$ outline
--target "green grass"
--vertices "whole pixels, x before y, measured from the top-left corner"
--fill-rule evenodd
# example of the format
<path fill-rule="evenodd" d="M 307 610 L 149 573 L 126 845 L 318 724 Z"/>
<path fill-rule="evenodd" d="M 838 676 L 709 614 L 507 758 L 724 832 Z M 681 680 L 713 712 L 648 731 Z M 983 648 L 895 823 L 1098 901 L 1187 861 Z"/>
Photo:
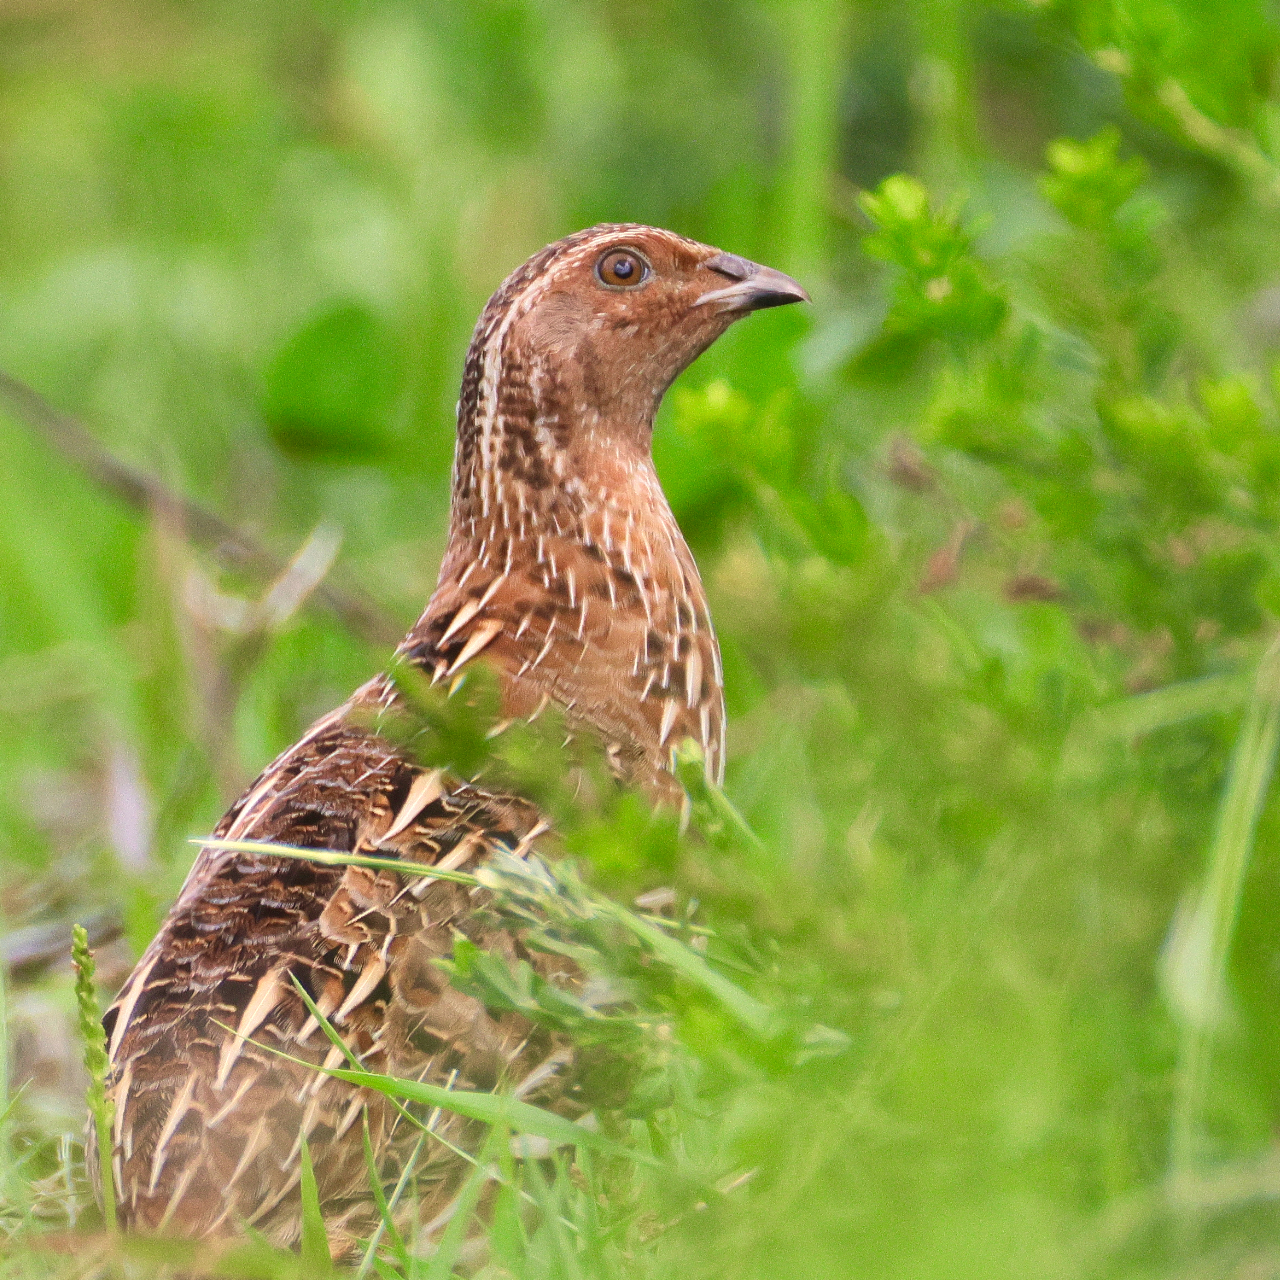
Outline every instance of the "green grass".
<path fill-rule="evenodd" d="M 468 1192 L 486 1204 L 483 1232 L 462 1211 L 429 1243 L 387 1228 L 363 1262 L 364 1275 L 527 1277 L 1250 1277 L 1280 1274 L 1275 1130 L 1280 1107 L 1280 814 L 1270 785 L 1276 747 L 1273 646 L 1280 609 L 1280 229 L 1276 19 L 1260 0 L 837 4 L 822 0 L 604 5 L 578 0 L 166 5 L 75 1 L 0 14 L 0 367 L 82 421 L 114 456 L 217 515 L 270 554 L 246 558 L 197 517 L 136 510 L 87 476 L 10 407 L 0 411 L 0 914 L 6 946 L 119 917 L 125 936 L 97 949 L 100 996 L 122 979 L 180 886 L 192 848 L 255 770 L 379 667 L 430 591 L 443 543 L 454 402 L 465 343 L 483 300 L 506 272 L 544 242 L 600 219 L 651 220 L 802 275 L 815 305 L 752 317 L 726 336 L 672 389 L 655 440 L 659 470 L 705 575 L 724 648 L 731 726 L 726 794 L 697 792 L 688 837 L 626 798 L 577 816 L 539 775 L 577 875 L 542 889 L 598 904 L 590 935 L 633 982 L 634 1011 L 596 1032 L 642 1065 L 629 1104 L 600 1119 L 609 1150 L 562 1146 L 545 1162 L 514 1160 L 501 1118 Z M 138 1241 L 109 1242 L 89 1201 L 82 1151 L 85 1082 L 71 967 L 62 960 L 6 974 L 0 1140 L 0 1277 L 149 1275 L 184 1258 Z M 453 979 L 501 999 L 563 1006 L 524 976 L 460 953 Z M 609 910 L 670 886 L 681 930 L 625 928 Z M 249 1242 L 223 1269 L 284 1280 L 314 1264 Z M 445 711 L 431 723 L 460 768 L 488 749 Z M 526 771 L 537 754 L 515 742 L 492 767 Z"/>

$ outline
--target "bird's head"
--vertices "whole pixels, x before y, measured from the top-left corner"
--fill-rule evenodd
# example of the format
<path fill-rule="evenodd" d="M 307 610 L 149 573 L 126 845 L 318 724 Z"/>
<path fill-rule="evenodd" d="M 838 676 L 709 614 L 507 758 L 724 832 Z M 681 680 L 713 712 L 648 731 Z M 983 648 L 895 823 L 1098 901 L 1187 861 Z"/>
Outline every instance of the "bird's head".
<path fill-rule="evenodd" d="M 673 379 L 736 320 L 756 310 L 809 299 L 805 289 L 783 273 L 658 228 L 629 224 L 595 226 L 549 246 L 516 270 L 494 294 L 477 325 L 464 377 L 460 424 L 464 434 L 473 423 L 482 434 L 484 421 L 502 418 L 508 428 L 525 420 L 542 420 L 542 451 L 556 447 L 576 454 L 582 446 L 647 447 L 656 407 Z"/>
<path fill-rule="evenodd" d="M 572 722 L 597 730 L 616 755 L 619 771 L 642 782 L 654 797 L 678 802 L 682 794 L 668 772 L 671 746 L 690 736 L 702 745 L 709 778 L 719 778 L 725 757 L 721 662 L 700 577 L 659 486 L 650 451 L 653 420 L 660 398 L 675 377 L 735 321 L 754 310 L 808 299 L 802 287 L 784 274 L 661 229 L 629 224 L 598 226 L 559 241 L 532 257 L 502 283 L 480 316 L 468 355 L 460 400 L 449 542 L 436 592 L 402 649 L 442 680 L 482 653 L 503 672 L 506 714 L 534 715 L 548 697 L 571 712 Z"/>

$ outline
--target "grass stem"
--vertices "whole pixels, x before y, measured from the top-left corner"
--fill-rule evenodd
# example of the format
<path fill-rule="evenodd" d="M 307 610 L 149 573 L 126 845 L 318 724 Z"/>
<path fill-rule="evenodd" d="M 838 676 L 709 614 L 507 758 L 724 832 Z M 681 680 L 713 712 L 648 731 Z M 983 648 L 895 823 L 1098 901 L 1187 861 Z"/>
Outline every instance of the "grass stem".
<path fill-rule="evenodd" d="M 76 973 L 75 989 L 79 1015 L 79 1032 L 84 1045 L 84 1063 L 90 1078 L 86 1098 L 96 1139 L 99 1188 L 106 1231 L 111 1234 L 118 1232 L 118 1224 L 112 1159 L 113 1141 L 114 1104 L 107 1096 L 105 1083 L 109 1065 L 105 1035 L 94 980 L 95 960 L 89 948 L 87 930 L 77 923 L 72 930 L 72 958 Z"/>
<path fill-rule="evenodd" d="M 1226 1012 L 1229 953 L 1258 821 L 1263 809 L 1280 742 L 1280 637 L 1276 638 L 1260 660 L 1253 689 L 1231 759 L 1211 845 L 1205 882 L 1193 906 L 1176 923 L 1166 950 L 1165 977 L 1183 1016 L 1176 1090 L 1170 1133 L 1170 1172 L 1174 1188 L 1194 1174 L 1203 1148 L 1203 1117 L 1214 1042 Z"/>

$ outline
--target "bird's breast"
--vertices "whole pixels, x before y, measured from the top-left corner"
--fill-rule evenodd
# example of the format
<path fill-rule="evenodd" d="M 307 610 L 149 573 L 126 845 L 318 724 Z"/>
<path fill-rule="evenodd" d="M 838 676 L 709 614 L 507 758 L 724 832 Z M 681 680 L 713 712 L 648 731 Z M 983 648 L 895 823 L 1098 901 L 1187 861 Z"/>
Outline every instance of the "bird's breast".
<path fill-rule="evenodd" d="M 574 723 L 595 731 L 631 765 L 627 771 L 651 791 L 670 796 L 669 760 L 672 747 L 688 736 L 701 744 L 714 780 L 722 769 L 724 719 L 720 655 L 702 587 L 691 557 L 672 521 L 645 525 L 630 511 L 603 504 L 570 530 L 544 526 L 523 536 L 495 521 L 468 549 L 451 549 L 449 568 L 405 649 L 440 681 L 482 654 L 503 676 L 506 716 L 529 716 L 551 701 L 563 708 Z"/>

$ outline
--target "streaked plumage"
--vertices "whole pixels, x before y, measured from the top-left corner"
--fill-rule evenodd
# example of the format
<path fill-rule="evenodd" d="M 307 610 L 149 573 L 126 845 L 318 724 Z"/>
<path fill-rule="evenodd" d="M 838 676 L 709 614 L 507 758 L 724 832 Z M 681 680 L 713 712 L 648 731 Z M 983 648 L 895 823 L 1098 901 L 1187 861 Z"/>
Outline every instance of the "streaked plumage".
<path fill-rule="evenodd" d="M 724 768 L 721 658 L 694 562 L 659 487 L 649 452 L 653 415 L 669 382 L 740 314 L 805 297 L 789 278 L 654 227 L 598 226 L 542 250 L 508 278 L 481 314 L 466 362 L 459 411 L 449 541 L 436 591 L 399 652 L 439 682 L 481 657 L 499 672 L 505 716 L 530 716 L 552 701 L 574 726 L 602 737 L 616 770 L 660 801 L 678 801 L 669 749 L 688 735 L 701 743 L 713 778 Z M 519 939 L 494 925 L 462 886 L 205 848 L 163 926 L 107 1015 L 116 1115 L 115 1169 L 126 1226 L 196 1236 L 232 1233 L 247 1223 L 286 1245 L 299 1237 L 300 1134 L 307 1138 L 334 1247 L 369 1230 L 373 1214 L 361 1134 L 366 1116 L 382 1179 L 394 1180 L 418 1137 L 386 1101 L 270 1054 L 273 1047 L 312 1063 L 339 1061 L 290 983 L 298 978 L 369 1069 L 484 1090 L 504 1078 L 530 1099 L 574 1113 L 572 1049 L 515 1015 L 494 1013 L 451 987 L 432 958 L 450 954 L 456 932 L 510 957 L 522 953 Z M 271 764 L 220 822 L 215 835 L 393 856 L 455 868 L 470 868 L 496 848 L 526 853 L 547 829 L 531 803 L 419 765 L 375 727 L 399 697 L 389 679 L 376 677 Z M 460 1166 L 446 1145 L 433 1143 L 418 1165 L 426 1218 L 447 1206 Z M 445 1116 L 440 1131 L 454 1142 L 469 1140 L 463 1122 Z"/>

